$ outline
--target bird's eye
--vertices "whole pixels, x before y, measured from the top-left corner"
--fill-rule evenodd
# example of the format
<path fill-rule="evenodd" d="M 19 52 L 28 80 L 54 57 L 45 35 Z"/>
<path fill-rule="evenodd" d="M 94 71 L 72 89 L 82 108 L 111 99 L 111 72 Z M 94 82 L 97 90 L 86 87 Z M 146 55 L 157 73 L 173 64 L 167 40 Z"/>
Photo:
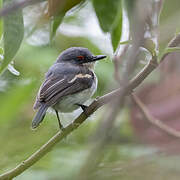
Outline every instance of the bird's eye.
<path fill-rule="evenodd" d="M 78 56 L 76 57 L 80 60 L 84 60 L 84 56 Z"/>

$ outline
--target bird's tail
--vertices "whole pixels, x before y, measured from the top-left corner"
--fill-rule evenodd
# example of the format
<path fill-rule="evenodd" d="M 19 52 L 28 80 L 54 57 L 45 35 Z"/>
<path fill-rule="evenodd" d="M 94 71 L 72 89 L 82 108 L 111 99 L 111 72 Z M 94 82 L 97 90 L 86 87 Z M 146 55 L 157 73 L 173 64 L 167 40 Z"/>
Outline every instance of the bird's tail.
<path fill-rule="evenodd" d="M 48 108 L 47 105 L 43 104 L 42 104 L 38 110 L 38 111 L 35 116 L 33 120 L 32 121 L 32 129 L 34 129 L 38 127 L 39 125 L 43 120 L 45 115 Z"/>

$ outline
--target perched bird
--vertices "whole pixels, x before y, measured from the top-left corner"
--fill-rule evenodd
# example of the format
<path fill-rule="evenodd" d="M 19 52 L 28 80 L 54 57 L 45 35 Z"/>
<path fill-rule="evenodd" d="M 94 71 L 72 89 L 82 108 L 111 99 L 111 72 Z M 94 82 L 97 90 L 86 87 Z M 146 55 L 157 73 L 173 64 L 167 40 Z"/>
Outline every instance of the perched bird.
<path fill-rule="evenodd" d="M 32 127 L 33 129 L 39 126 L 39 125 L 43 120 L 47 110 L 50 107 L 54 109 L 56 113 L 60 129 L 64 128 L 63 127 L 60 121 L 58 112 L 71 112 L 81 107 L 85 111 L 86 106 L 83 104 L 95 93 L 97 86 L 97 79 L 95 74 L 93 70 L 95 61 L 102 59 L 106 57 L 105 55 L 100 55 L 94 56 L 87 48 L 79 47 L 72 47 L 67 49 L 60 54 L 55 63 L 51 66 L 46 74 L 45 79 L 38 92 L 34 106 L 34 109 L 38 109 L 37 113 L 32 121 Z"/>

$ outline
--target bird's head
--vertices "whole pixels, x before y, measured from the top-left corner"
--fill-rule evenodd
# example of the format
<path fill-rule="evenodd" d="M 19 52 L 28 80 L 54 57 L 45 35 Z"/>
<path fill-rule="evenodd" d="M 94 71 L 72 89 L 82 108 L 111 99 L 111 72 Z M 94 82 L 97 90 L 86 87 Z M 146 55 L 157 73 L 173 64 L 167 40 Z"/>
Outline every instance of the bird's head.
<path fill-rule="evenodd" d="M 63 51 L 58 58 L 56 62 L 58 63 L 65 62 L 63 63 L 67 62 L 79 65 L 86 65 L 90 64 L 89 65 L 94 63 L 94 62 L 104 58 L 106 58 L 106 56 L 104 55 L 96 55 L 96 56 L 91 53 L 87 48 L 79 47 L 73 47 L 69 48 Z"/>

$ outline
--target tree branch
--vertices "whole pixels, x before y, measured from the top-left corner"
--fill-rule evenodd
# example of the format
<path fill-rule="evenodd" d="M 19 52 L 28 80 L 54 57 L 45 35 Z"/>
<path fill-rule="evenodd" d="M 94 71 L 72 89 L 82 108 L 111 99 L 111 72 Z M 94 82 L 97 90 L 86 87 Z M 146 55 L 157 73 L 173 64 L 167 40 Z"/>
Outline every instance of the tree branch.
<path fill-rule="evenodd" d="M 180 138 L 180 131 L 178 131 L 172 128 L 165 124 L 161 121 L 160 120 L 153 117 L 149 112 L 147 108 L 139 98 L 134 94 L 131 95 L 131 96 L 134 101 L 138 106 L 140 110 L 148 121 L 152 124 L 159 128 L 165 132 L 169 135 L 177 138 Z"/>
<path fill-rule="evenodd" d="M 136 75 L 126 86 L 113 91 L 99 98 L 94 100 L 91 105 L 87 108 L 86 115 L 82 113 L 75 119 L 73 123 L 69 124 L 63 131 L 60 131 L 38 150 L 27 159 L 19 164 L 18 166 L 11 170 L 1 175 L 0 176 L 0 180 L 7 180 L 12 179 L 12 178 L 17 176 L 23 172 L 38 161 L 40 159 L 48 153 L 54 146 L 77 128 L 92 114 L 99 108 L 105 104 L 109 103 L 110 102 L 114 99 L 120 96 L 125 92 L 125 95 L 129 95 L 136 87 L 140 85 L 147 76 L 158 66 L 157 59 L 156 57 L 153 57 L 150 61 L 141 72 Z M 180 43 L 180 34 L 179 34 L 170 42 L 169 47 L 175 47 L 179 45 Z M 160 62 L 162 62 L 169 53 L 166 53 L 162 58 Z"/>
<path fill-rule="evenodd" d="M 21 9 L 29 5 L 30 5 L 44 1 L 42 0 L 23 0 L 21 1 L 20 1 L 12 3 L 6 5 L 1 9 L 0 10 L 0 17 L 2 17 L 8 15 L 8 14 L 13 12 L 19 9 Z"/>

